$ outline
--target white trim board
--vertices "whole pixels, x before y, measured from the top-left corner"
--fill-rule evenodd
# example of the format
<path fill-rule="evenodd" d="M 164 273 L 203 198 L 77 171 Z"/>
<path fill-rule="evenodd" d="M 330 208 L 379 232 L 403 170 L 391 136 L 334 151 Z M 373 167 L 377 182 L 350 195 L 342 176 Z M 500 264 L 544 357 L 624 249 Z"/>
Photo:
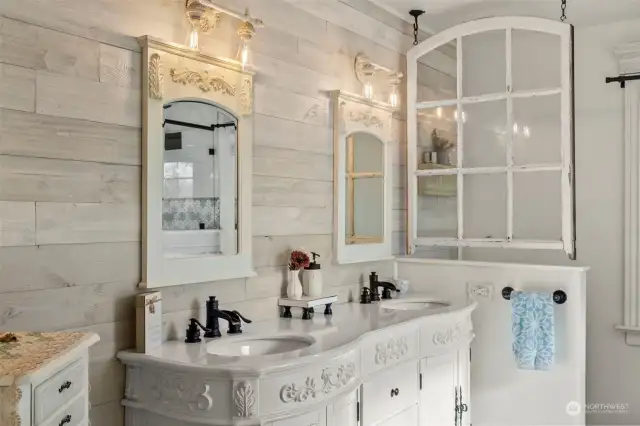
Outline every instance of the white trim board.
<path fill-rule="evenodd" d="M 640 226 L 640 183 L 638 179 L 640 171 L 640 82 L 630 80 L 624 90 L 625 115 L 624 128 L 625 165 L 624 192 L 624 312 L 623 323 L 615 328 L 626 333 L 626 344 L 633 346 L 640 346 L 640 240 L 638 233 Z M 619 62 L 619 71 L 624 74 L 640 72 L 640 43 L 632 43 L 614 49 Z"/>

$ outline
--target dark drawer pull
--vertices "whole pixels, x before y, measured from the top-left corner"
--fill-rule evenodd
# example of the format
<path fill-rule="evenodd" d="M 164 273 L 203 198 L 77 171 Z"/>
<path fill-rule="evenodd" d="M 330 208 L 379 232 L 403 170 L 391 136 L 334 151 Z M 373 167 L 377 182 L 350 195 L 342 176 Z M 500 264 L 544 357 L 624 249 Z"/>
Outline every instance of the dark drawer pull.
<path fill-rule="evenodd" d="M 59 426 L 64 426 L 66 424 L 70 423 L 72 419 L 72 417 L 71 415 L 67 415 L 60 421 Z"/>
<path fill-rule="evenodd" d="M 391 390 L 391 397 L 393 398 L 394 396 L 398 396 L 399 394 L 399 389 L 397 388 Z"/>
<path fill-rule="evenodd" d="M 66 390 L 71 388 L 72 384 L 72 382 L 71 381 L 67 381 L 63 383 L 59 389 L 59 393 L 63 393 Z"/>

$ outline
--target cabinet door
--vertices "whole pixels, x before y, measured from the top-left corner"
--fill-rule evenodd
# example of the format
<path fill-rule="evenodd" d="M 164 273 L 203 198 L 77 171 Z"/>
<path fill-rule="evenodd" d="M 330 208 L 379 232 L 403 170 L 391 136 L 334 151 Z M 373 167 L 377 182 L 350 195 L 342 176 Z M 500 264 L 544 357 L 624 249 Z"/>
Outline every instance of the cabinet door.
<path fill-rule="evenodd" d="M 457 368 L 458 358 L 458 353 L 455 352 L 447 354 L 428 358 L 420 360 L 420 369 L 422 377 L 422 388 L 420 394 L 419 422 L 420 426 L 457 426 L 456 411 Z"/>
<path fill-rule="evenodd" d="M 358 391 L 354 391 L 327 407 L 327 426 L 358 426 L 359 414 Z"/>
<path fill-rule="evenodd" d="M 457 363 L 456 367 L 458 391 L 460 410 L 461 410 L 458 415 L 458 426 L 470 426 L 471 422 L 471 405 L 470 372 L 470 365 L 471 357 L 470 348 L 467 347 L 457 352 Z"/>
<path fill-rule="evenodd" d="M 414 404 L 414 406 L 400 413 L 395 416 L 380 423 L 375 426 L 418 426 L 418 406 Z"/>

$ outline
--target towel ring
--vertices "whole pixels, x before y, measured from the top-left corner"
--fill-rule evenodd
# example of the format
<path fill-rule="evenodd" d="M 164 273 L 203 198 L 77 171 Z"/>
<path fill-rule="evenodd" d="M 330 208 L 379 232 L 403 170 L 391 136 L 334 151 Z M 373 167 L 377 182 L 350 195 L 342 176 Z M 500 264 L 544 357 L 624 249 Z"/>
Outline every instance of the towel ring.
<path fill-rule="evenodd" d="M 553 301 L 557 304 L 564 304 L 567 300 L 567 296 L 565 292 L 561 290 L 556 290 L 553 294 Z M 515 290 L 511 287 L 504 287 L 502 290 L 502 297 L 506 300 L 510 300 L 511 298 L 511 293 Z"/>

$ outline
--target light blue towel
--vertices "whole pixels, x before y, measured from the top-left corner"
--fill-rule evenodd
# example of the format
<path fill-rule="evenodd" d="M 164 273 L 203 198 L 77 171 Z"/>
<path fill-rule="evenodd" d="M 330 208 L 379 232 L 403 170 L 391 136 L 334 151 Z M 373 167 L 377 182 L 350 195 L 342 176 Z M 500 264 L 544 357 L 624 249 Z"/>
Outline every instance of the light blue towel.
<path fill-rule="evenodd" d="M 555 350 L 554 305 L 552 295 L 547 293 L 529 293 L 517 291 L 513 291 L 511 295 L 512 307 L 513 352 L 519 369 L 538 370 L 548 370 L 554 363 Z"/>

